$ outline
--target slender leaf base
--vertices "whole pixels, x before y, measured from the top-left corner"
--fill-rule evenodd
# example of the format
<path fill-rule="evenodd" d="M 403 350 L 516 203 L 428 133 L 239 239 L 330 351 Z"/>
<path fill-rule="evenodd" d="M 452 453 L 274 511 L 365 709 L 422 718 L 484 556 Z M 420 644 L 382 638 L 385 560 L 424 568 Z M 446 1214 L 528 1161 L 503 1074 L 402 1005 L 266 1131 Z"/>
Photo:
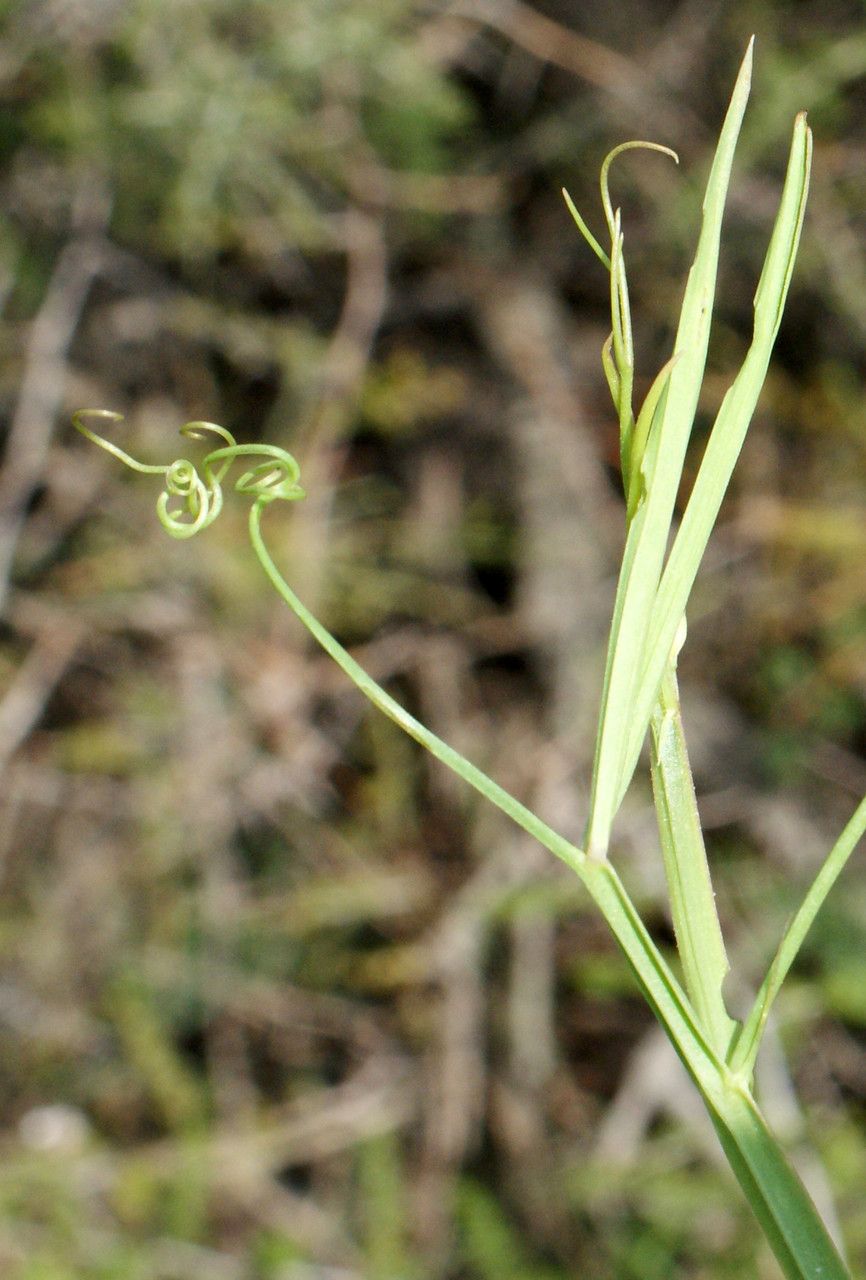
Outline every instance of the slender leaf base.
<path fill-rule="evenodd" d="M 732 1082 L 724 1091 L 724 1102 L 720 1108 L 704 1098 L 726 1156 L 779 1263 L 787 1280 L 850 1280 L 850 1273 L 831 1239 L 810 1197 L 748 1091 Z"/>
<path fill-rule="evenodd" d="M 702 1095 L 726 1155 L 785 1274 L 793 1280 L 841 1278 L 849 1275 L 812 1201 L 763 1118 L 751 1092 L 751 1063 L 740 1071 L 725 1063 L 735 1026 L 724 1007 L 721 985 L 728 967 L 705 850 L 681 716 L 673 659 L 664 678 L 652 722 L 652 765 L 653 787 L 673 919 L 688 992 L 698 1021 L 721 1060 L 706 1069 L 705 1057 L 690 1059 L 689 1047 L 675 1044 Z"/>
<path fill-rule="evenodd" d="M 709 870 L 682 721 L 677 683 L 673 663 L 666 672 L 651 723 L 651 761 L 653 788 L 673 924 L 688 994 L 718 1053 L 725 1058 L 738 1026 L 725 1009 L 722 984 L 729 968 Z"/>

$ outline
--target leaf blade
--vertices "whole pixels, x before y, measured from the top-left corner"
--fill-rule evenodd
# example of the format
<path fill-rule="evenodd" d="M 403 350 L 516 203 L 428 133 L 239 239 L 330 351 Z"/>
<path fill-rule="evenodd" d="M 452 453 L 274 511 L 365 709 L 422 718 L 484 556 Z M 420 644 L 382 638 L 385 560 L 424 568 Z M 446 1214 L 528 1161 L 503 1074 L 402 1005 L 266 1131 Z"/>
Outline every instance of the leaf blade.
<path fill-rule="evenodd" d="M 610 633 L 586 843 L 589 857 L 605 858 L 612 822 L 622 796 L 622 773 L 632 714 L 632 701 L 642 664 L 642 651 L 652 614 L 665 554 L 674 505 L 705 366 L 717 272 L 722 219 L 735 149 L 750 89 L 753 44 L 750 43 L 739 72 L 711 168 L 703 203 L 703 220 L 694 261 L 688 275 L 675 344 L 676 361 L 672 367 L 658 439 L 647 481 L 647 493 L 642 508 L 644 517 L 623 586 L 620 606 Z M 650 720 L 647 714 L 642 737 Z"/>
<path fill-rule="evenodd" d="M 773 1003 L 787 975 L 818 912 L 866 830 L 866 798 L 863 798 L 828 855 L 798 909 L 788 924 L 748 1017 L 737 1039 L 731 1057 L 731 1068 L 750 1077 L 756 1060 L 762 1034 Z"/>
<path fill-rule="evenodd" d="M 633 717 L 625 759 L 620 799 L 634 771 L 646 731 L 640 727 L 649 720 L 671 647 L 760 394 L 780 323 L 798 246 L 808 192 L 812 135 L 801 113 L 795 123 L 783 193 L 756 294 L 753 339 L 740 371 L 725 395 L 707 444 L 695 483 L 661 579 L 649 631 L 645 663 L 635 695 Z"/>

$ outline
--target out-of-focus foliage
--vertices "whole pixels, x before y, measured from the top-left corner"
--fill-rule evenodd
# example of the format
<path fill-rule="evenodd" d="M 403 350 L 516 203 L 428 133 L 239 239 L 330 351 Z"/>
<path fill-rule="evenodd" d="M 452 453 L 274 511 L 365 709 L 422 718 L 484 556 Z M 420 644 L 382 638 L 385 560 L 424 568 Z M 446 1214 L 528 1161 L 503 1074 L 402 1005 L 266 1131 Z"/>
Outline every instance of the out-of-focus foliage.
<path fill-rule="evenodd" d="M 863 724 L 866 678 L 863 578 L 866 56 L 860 11 L 845 5 L 640 3 L 339 0 L 22 0 L 0 8 L 0 403 L 8 430 L 0 491 L 0 589 L 9 584 L 0 657 L 0 1270 L 14 1280 L 311 1280 L 315 1276 L 472 1280 L 509 1276 L 703 1280 L 773 1274 L 671 1061 L 658 1046 L 623 963 L 575 886 L 373 715 L 305 645 L 257 577 L 244 543 L 245 510 L 235 502 L 194 548 L 167 543 L 152 512 L 156 493 L 81 447 L 67 426 L 72 409 L 92 403 L 127 412 L 124 443 L 149 460 L 170 458 L 177 424 L 201 416 L 297 450 L 311 497 L 269 525 L 274 553 L 305 598 L 411 708 L 570 834 L 579 835 L 622 505 L 606 469 L 618 446 L 599 366 L 605 281 L 560 204 L 563 183 L 592 220 L 599 160 L 619 140 L 647 135 L 681 152 L 680 172 L 653 156 L 629 157 L 614 178 L 629 245 L 639 371 L 661 363 L 694 237 L 705 162 L 746 38 L 757 27 L 756 85 L 732 192 L 712 367 L 729 368 L 746 340 L 758 258 L 794 111 L 808 108 L 817 139 L 810 218 L 776 362 L 692 615 L 682 683 L 729 947 L 755 976 L 865 778 Z M 801 1097 L 823 1164 L 805 1175 L 833 1188 L 855 1271 L 865 1264 L 862 871 L 852 864 L 782 1002 L 779 1053 L 765 1062 L 767 1106 Z M 639 785 L 618 829 L 617 856 L 661 941 L 670 928 L 655 907 L 659 870 L 649 807 Z M 709 381 L 708 420 L 726 387 Z M 779 1127 L 803 1124 L 790 1101 Z"/>
<path fill-rule="evenodd" d="M 297 0 L 255 0 L 239 5 L 229 0 L 135 0 L 128 4 L 67 4 L 36 1 L 20 5 L 7 22 L 7 84 L 21 106 L 9 123 L 5 155 L 30 187 L 48 185 L 51 193 L 32 191 L 33 200 L 73 201 L 77 182 L 102 182 L 114 203 L 113 225 L 122 241 L 152 252 L 202 262 L 224 251 L 271 257 L 289 256 L 299 248 L 333 248 L 345 202 L 387 183 L 389 169 L 436 173 L 459 153 L 470 116 L 468 98 L 421 53 L 412 4 L 404 0 L 329 0 L 313 5 Z"/>

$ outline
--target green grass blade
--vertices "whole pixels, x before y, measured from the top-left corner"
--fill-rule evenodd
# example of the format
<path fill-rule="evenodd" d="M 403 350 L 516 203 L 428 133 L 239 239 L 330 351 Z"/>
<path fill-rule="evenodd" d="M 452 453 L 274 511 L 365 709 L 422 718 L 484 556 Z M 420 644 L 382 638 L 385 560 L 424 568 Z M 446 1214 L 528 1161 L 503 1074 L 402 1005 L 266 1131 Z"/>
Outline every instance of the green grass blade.
<path fill-rule="evenodd" d="M 692 1009 L 648 935 L 611 863 L 587 859 L 580 876 L 615 934 L 630 963 L 644 995 L 658 1017 L 703 1098 L 732 1169 L 788 1280 L 852 1280 L 812 1201 L 765 1122 L 744 1081 L 719 1062 Z"/>
<path fill-rule="evenodd" d="M 763 386 L 773 346 L 778 331 L 799 242 L 808 191 L 812 136 L 802 114 L 795 122 L 787 172 L 780 205 L 755 297 L 753 340 L 740 371 L 727 392 L 714 424 L 684 516 L 661 580 L 644 652 L 645 663 L 635 697 L 620 789 L 620 800 L 634 771 L 673 640 Z"/>
<path fill-rule="evenodd" d="M 730 969 L 716 908 L 681 717 L 676 678 L 672 667 L 665 676 L 651 726 L 652 743 L 651 756 L 653 787 L 672 918 L 687 993 L 716 1051 L 726 1056 L 737 1025 L 727 1012 L 722 995 L 723 982 Z"/>
<path fill-rule="evenodd" d="M 829 1235 L 812 1201 L 770 1130 L 750 1093 L 733 1082 L 729 1082 L 718 1097 L 707 1101 L 710 1114 L 726 1156 L 787 1280 L 851 1280 L 851 1275 Z"/>
<path fill-rule="evenodd" d="M 751 1078 L 763 1032 L 771 1007 L 792 964 L 819 910 L 866 830 L 866 798 L 857 808 L 830 852 L 799 908 L 788 925 L 749 1015 L 741 1031 L 731 1056 L 731 1069 Z"/>
<path fill-rule="evenodd" d="M 656 950 L 611 863 L 586 860 L 580 877 L 615 934 L 630 963 L 644 995 L 658 1017 L 703 1098 L 732 1169 L 788 1280 L 852 1280 L 814 1205 L 769 1128 L 743 1080 L 722 1065 L 695 1018 L 693 1010 Z"/>
<path fill-rule="evenodd" d="M 694 417 L 705 365 L 717 271 L 722 218 L 734 153 L 750 87 L 752 52 L 751 42 L 739 73 L 711 169 L 704 200 L 702 225 L 695 258 L 687 282 L 675 345 L 676 360 L 671 371 L 664 413 L 658 428 L 659 439 L 647 478 L 647 493 L 643 508 L 645 514 L 616 624 L 611 630 L 587 838 L 590 857 L 605 858 L 612 822 L 622 794 L 623 761 L 634 710 L 634 696 L 644 660 L 644 650 L 662 568 L 686 448 Z M 645 735 L 649 713 L 642 728 Z"/>
<path fill-rule="evenodd" d="M 628 527 L 614 602 L 607 662 L 603 676 L 601 699 L 602 714 L 597 724 L 593 774 L 593 793 L 591 813 L 585 842 L 587 849 L 591 849 L 592 823 L 592 814 L 603 798 L 596 800 L 596 780 L 599 776 L 601 752 L 604 739 L 605 717 L 603 713 L 609 702 L 609 684 L 611 679 L 613 638 L 621 633 L 623 612 L 630 588 L 632 574 L 647 507 L 642 503 Z M 606 854 L 606 845 L 593 855 L 602 861 Z"/>

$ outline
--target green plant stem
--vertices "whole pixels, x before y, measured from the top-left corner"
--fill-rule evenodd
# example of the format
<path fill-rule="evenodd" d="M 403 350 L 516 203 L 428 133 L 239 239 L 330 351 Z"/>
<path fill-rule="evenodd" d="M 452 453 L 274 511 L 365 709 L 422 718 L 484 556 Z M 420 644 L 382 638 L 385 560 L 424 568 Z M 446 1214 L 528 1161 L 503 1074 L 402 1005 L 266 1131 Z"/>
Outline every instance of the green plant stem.
<path fill-rule="evenodd" d="M 673 662 L 665 675 L 651 723 L 651 767 L 654 797 L 673 923 L 687 993 L 717 1052 L 725 1058 L 737 1025 L 725 1008 L 721 987 L 729 967 L 712 886 L 681 715 L 677 682 Z"/>
<path fill-rule="evenodd" d="M 708 865 L 683 726 L 673 659 L 665 674 L 651 724 L 651 760 L 653 787 L 677 946 L 683 968 L 686 991 L 716 1053 L 724 1059 L 739 1027 L 725 1009 L 721 985 L 729 968 Z M 751 1061 L 748 1073 L 732 1067 L 719 1073 L 717 1091 L 706 1077 L 691 1072 L 706 1103 L 726 1156 L 786 1276 L 801 1280 L 807 1277 L 843 1276 L 847 1274 L 806 1191 L 765 1122 L 751 1092 Z M 853 830 L 844 844 L 849 853 Z"/>
<path fill-rule="evenodd" d="M 604 916 L 631 965 L 639 985 L 703 1098 L 732 1170 L 783 1271 L 788 1280 L 850 1280 L 850 1276 L 816 1208 L 763 1117 L 745 1081 L 733 1073 L 715 1052 L 688 1001 L 677 997 L 678 988 L 672 984 L 666 967 L 610 862 L 587 858 L 581 878 Z"/>
<path fill-rule="evenodd" d="M 727 1072 L 720 1097 L 704 1099 L 726 1156 L 787 1280 L 851 1280 L 851 1274 L 831 1238 L 814 1204 L 765 1120 L 747 1086 Z"/>
<path fill-rule="evenodd" d="M 371 703 L 434 756 L 463 779 L 551 852 L 581 875 L 587 857 L 580 848 L 557 833 L 518 800 L 420 722 L 379 686 L 306 607 L 285 580 L 272 559 L 261 534 L 261 513 L 266 503 L 257 500 L 250 510 L 249 533 L 256 556 L 275 590 L 322 647 Z"/>
<path fill-rule="evenodd" d="M 590 859 L 583 850 L 561 837 L 482 772 L 426 728 L 386 694 L 304 606 L 277 569 L 261 534 L 261 517 L 266 501 L 259 499 L 251 506 L 249 529 L 253 548 L 272 586 L 319 643 L 374 705 L 575 871 L 601 911 L 631 966 L 641 991 L 661 1023 L 704 1100 L 732 1168 L 788 1280 L 850 1280 L 850 1276 L 815 1207 L 762 1116 L 743 1077 L 733 1072 L 717 1051 L 685 993 L 653 941 L 613 866 L 606 860 Z"/>

